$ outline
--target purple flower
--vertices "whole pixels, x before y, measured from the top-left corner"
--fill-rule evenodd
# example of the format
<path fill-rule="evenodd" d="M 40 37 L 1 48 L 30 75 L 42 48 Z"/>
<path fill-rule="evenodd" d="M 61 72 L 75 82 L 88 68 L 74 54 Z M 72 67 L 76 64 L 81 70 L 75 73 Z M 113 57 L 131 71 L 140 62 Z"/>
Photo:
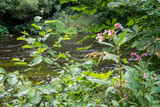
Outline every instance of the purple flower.
<path fill-rule="evenodd" d="M 147 76 L 144 72 L 143 76 L 143 80 L 145 78 L 147 78 Z"/>
<path fill-rule="evenodd" d="M 142 56 L 148 56 L 147 53 L 143 53 Z"/>
<path fill-rule="evenodd" d="M 131 52 L 130 56 L 136 55 L 136 53 L 132 52 Z"/>
<path fill-rule="evenodd" d="M 100 42 L 102 42 L 104 37 L 102 33 L 98 33 L 96 39 L 99 39 Z"/>
<path fill-rule="evenodd" d="M 155 79 L 156 80 L 157 80 L 156 76 Z"/>
<path fill-rule="evenodd" d="M 106 28 L 103 34 L 106 34 L 107 32 L 108 36 L 114 35 L 113 34 L 116 32 L 114 30 L 110 31 L 112 30 L 106 30 Z"/>
<path fill-rule="evenodd" d="M 136 58 L 137 61 L 138 59 L 139 61 L 140 57 L 137 53 Z"/>
<path fill-rule="evenodd" d="M 110 33 L 108 32 L 110 31 L 105 29 L 103 34 Z"/>
<path fill-rule="evenodd" d="M 115 28 L 119 28 L 123 29 L 122 25 L 118 23 L 115 23 Z"/>

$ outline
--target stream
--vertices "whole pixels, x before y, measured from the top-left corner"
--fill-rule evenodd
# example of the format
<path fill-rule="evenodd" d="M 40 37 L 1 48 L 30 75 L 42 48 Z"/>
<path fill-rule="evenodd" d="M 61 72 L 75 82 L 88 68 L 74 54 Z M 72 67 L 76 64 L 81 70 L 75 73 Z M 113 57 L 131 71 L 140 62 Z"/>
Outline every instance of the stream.
<path fill-rule="evenodd" d="M 50 80 L 58 75 L 57 72 L 61 70 L 58 67 L 54 66 L 50 66 L 50 68 L 44 71 L 45 70 L 37 71 L 29 71 L 25 72 L 24 70 L 26 67 L 27 66 L 18 65 L 14 65 L 14 63 L 12 60 L 13 58 L 17 58 L 21 59 L 25 58 L 25 60 L 31 60 L 30 53 L 34 50 L 29 49 L 25 49 L 21 48 L 22 46 L 26 44 L 25 41 L 17 41 L 16 38 L 18 37 L 2 37 L 4 38 L 0 38 L 0 67 L 4 68 L 8 72 L 12 72 L 18 70 L 28 79 L 32 80 L 32 81 L 36 82 L 44 80 L 44 81 L 49 82 Z M 94 44 L 91 49 L 85 50 L 75 50 L 78 48 L 85 46 L 89 46 L 94 40 L 92 39 L 86 40 L 83 42 L 79 44 L 77 44 L 77 41 L 81 40 L 84 36 L 87 36 L 87 34 L 76 34 L 78 35 L 73 35 L 69 36 L 71 40 L 62 41 L 61 43 L 62 47 L 57 49 L 56 50 L 56 51 L 61 52 L 68 52 L 70 53 L 72 57 L 71 56 L 70 60 L 74 60 L 76 62 L 82 62 L 85 60 L 84 57 L 87 54 L 93 52 L 95 52 L 103 48 L 105 46 L 101 46 L 97 43 L 94 43 Z M 111 70 L 115 67 L 109 63 L 100 63 L 99 66 L 94 67 L 94 71 L 97 72 L 108 72 L 106 71 Z M 51 35 L 48 39 L 46 43 L 47 43 L 49 47 L 52 47 L 54 43 L 54 41 L 56 41 L 60 35 Z M 62 58 L 59 62 L 61 64 L 63 64 L 65 62 Z"/>

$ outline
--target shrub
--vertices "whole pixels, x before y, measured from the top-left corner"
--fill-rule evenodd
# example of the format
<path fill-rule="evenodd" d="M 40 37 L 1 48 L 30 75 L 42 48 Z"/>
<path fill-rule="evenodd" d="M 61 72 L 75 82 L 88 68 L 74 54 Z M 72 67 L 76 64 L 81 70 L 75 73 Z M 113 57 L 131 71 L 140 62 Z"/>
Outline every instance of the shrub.
<path fill-rule="evenodd" d="M 8 35 L 9 33 L 8 29 L 6 29 L 8 28 L 2 25 L 0 25 L 0 35 L 5 36 L 3 35 Z"/>

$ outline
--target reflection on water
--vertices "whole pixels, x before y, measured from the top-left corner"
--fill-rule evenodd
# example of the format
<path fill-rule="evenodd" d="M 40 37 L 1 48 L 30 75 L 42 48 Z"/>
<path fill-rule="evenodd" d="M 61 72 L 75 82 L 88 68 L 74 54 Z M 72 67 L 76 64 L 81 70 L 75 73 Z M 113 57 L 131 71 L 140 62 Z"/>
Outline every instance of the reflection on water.
<path fill-rule="evenodd" d="M 21 48 L 25 43 L 25 41 L 17 41 L 16 38 L 1 38 L 0 41 L 0 67 L 1 67 L 5 68 L 8 72 L 12 72 L 13 71 L 18 70 L 24 74 L 27 78 L 32 79 L 35 81 L 43 80 L 47 80 L 46 81 L 55 76 L 57 76 L 57 72 L 60 70 L 55 66 L 51 66 L 47 68 L 50 68 L 42 71 L 29 71 L 25 72 L 22 70 L 26 67 L 24 66 L 20 66 L 16 65 L 15 67 L 14 63 L 10 60 L 12 60 L 12 58 L 18 58 L 22 59 L 24 58 L 28 61 L 32 60 L 30 59 L 32 58 L 28 55 L 33 51 L 30 49 L 25 49 Z M 63 41 L 61 42 L 62 46 L 61 48 L 57 48 L 55 49 L 59 52 L 70 52 L 71 56 L 72 55 L 71 59 L 75 61 L 82 62 L 83 59 L 84 61 L 84 56 L 89 53 L 97 51 L 102 48 L 97 44 L 95 43 L 92 49 L 86 50 L 77 51 L 76 49 L 81 47 L 90 45 L 93 41 L 92 39 L 84 41 L 83 43 L 77 44 L 76 42 L 83 38 L 83 37 L 87 35 L 77 34 L 79 35 L 74 35 L 70 36 L 71 40 Z M 101 64 L 97 67 L 95 67 L 95 71 L 102 72 L 109 71 L 107 70 L 113 69 L 113 66 L 105 64 Z M 51 35 L 53 36 L 49 37 L 46 43 L 51 47 L 53 46 L 54 42 L 55 41 L 57 40 L 59 36 L 57 35 Z M 64 64 L 64 60 L 60 60 L 60 64 Z"/>

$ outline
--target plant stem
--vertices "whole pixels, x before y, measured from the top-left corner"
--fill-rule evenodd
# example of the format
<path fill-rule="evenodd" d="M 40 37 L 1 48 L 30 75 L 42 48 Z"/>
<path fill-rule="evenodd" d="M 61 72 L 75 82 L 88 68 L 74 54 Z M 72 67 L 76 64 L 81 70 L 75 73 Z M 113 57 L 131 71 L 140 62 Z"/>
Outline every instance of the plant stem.
<path fill-rule="evenodd" d="M 123 98 L 123 93 L 122 88 L 123 90 L 122 81 L 122 72 L 121 68 L 120 59 L 119 47 L 115 41 L 113 38 L 113 42 L 114 41 L 116 47 L 118 58 L 118 65 L 120 78 L 120 88 L 121 98 Z"/>
<path fill-rule="evenodd" d="M 117 47 L 118 61 L 119 59 L 118 65 L 120 78 L 120 86 L 121 98 L 123 98 L 123 94 L 122 87 L 123 89 L 122 84 L 122 72 L 120 62 L 120 56 L 119 51 L 119 47 Z"/>

